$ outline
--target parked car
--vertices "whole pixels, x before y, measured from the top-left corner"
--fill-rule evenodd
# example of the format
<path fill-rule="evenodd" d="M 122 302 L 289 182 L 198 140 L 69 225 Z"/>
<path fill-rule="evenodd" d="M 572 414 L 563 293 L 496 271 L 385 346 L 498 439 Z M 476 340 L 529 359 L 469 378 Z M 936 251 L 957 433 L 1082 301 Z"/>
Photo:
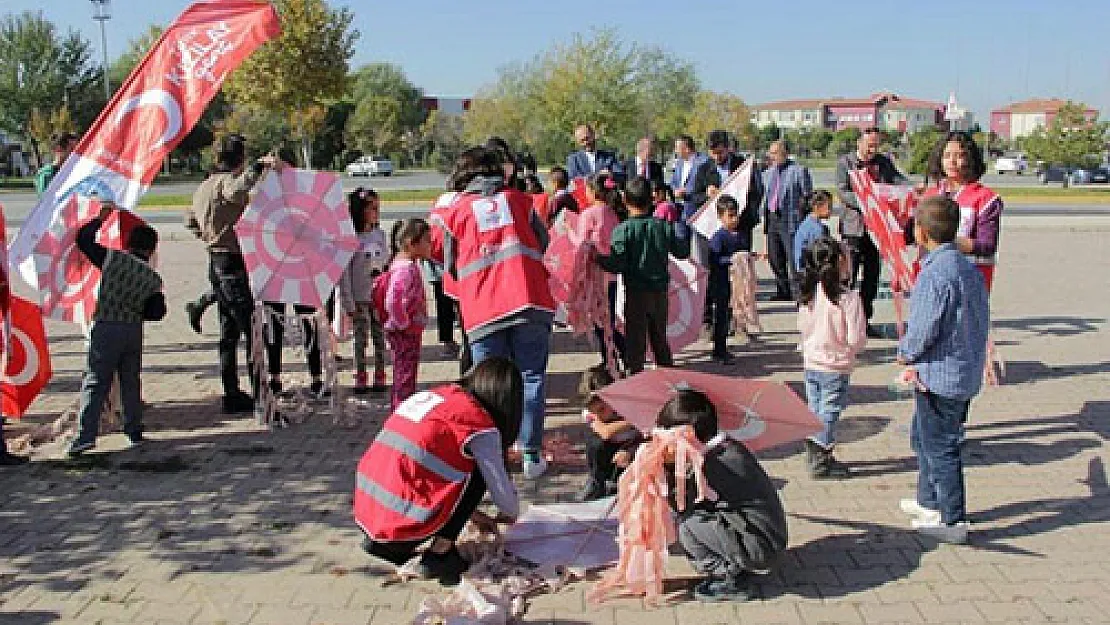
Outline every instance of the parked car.
<path fill-rule="evenodd" d="M 1110 171 L 1105 167 L 1092 167 L 1088 168 L 1079 168 L 1072 171 L 1071 176 L 1071 184 L 1091 184 L 1096 183 L 1105 184 L 1110 182 Z"/>
<path fill-rule="evenodd" d="M 1004 155 L 996 159 L 994 169 L 998 175 L 1003 175 L 1009 173 L 1020 175 L 1024 173 L 1028 168 L 1028 162 L 1024 154 L 1011 154 L 1009 155 Z"/>
<path fill-rule="evenodd" d="M 380 175 L 388 177 L 392 175 L 393 171 L 393 164 L 388 158 L 380 156 L 363 156 L 349 164 L 346 169 L 346 173 L 350 176 L 363 176 L 370 177 Z"/>
<path fill-rule="evenodd" d="M 1054 165 L 1044 165 L 1038 173 L 1038 180 L 1043 184 L 1047 184 L 1051 182 L 1059 182 L 1061 183 L 1070 182 L 1070 172 L 1068 168 Z"/>

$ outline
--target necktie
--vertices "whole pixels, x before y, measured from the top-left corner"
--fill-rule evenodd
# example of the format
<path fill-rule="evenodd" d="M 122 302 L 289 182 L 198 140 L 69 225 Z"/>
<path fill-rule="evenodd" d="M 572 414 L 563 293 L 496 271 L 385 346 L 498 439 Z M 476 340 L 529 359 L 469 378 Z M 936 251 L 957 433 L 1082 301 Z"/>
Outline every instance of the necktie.
<path fill-rule="evenodd" d="M 778 213 L 779 195 L 781 184 L 781 178 L 780 173 L 777 169 L 774 173 L 774 182 L 771 194 L 771 199 L 769 204 L 770 212 Z"/>

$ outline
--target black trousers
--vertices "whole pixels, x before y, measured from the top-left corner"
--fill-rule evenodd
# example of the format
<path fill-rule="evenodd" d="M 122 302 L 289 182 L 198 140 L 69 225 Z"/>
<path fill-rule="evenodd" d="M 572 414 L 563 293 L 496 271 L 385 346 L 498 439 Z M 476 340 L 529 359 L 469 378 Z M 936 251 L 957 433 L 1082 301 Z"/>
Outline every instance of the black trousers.
<path fill-rule="evenodd" d="M 436 307 L 436 312 L 438 335 L 439 342 L 444 344 L 454 342 L 453 336 L 456 319 L 455 308 L 456 304 L 454 300 L 447 296 L 444 291 L 442 281 L 432 281 L 434 295 Z"/>
<path fill-rule="evenodd" d="M 766 234 L 767 240 L 767 251 L 771 267 L 775 277 L 777 296 L 794 299 L 797 290 L 796 281 L 796 274 L 793 261 L 793 233 L 788 230 L 787 225 L 775 212 L 769 212 Z"/>
<path fill-rule="evenodd" d="M 240 337 L 245 335 L 248 369 L 252 383 L 252 389 L 256 397 L 258 380 L 254 377 L 251 355 L 253 297 L 251 293 L 247 271 L 241 254 L 210 250 L 209 280 L 216 297 L 220 321 L 218 348 L 221 380 L 225 396 L 234 395 L 240 391 L 237 363 L 237 353 Z"/>
<path fill-rule="evenodd" d="M 856 288 L 858 283 L 865 314 L 868 320 L 872 319 L 874 301 L 877 295 L 881 268 L 881 259 L 880 254 L 871 237 L 866 233 L 861 236 L 845 236 L 844 240 L 850 250 L 852 265 L 852 274 L 851 287 Z M 862 266 L 862 281 L 858 277 Z"/>
<path fill-rule="evenodd" d="M 666 334 L 668 319 L 668 294 L 664 291 L 640 291 L 626 290 L 626 297 L 624 309 L 625 323 L 625 362 L 628 373 L 633 374 L 641 372 L 644 368 L 647 344 L 650 340 L 656 366 L 673 367 L 673 358 Z"/>
<path fill-rule="evenodd" d="M 608 284 L 608 297 L 610 325 L 613 329 L 613 340 L 618 356 L 622 361 L 625 357 L 625 342 L 623 334 L 616 331 L 616 313 L 615 309 L 618 284 L 615 281 Z M 595 326 L 594 332 L 597 340 L 603 365 L 608 365 L 608 355 L 605 348 L 603 331 L 600 326 Z"/>
<path fill-rule="evenodd" d="M 436 531 L 432 536 L 443 538 L 452 542 L 456 541 L 463 528 L 477 509 L 487 490 L 485 481 L 479 470 L 475 468 L 452 515 L 443 527 Z M 377 556 L 399 565 L 409 560 L 417 549 L 426 539 L 387 542 L 373 540 L 368 537 L 364 549 L 373 555 Z"/>
<path fill-rule="evenodd" d="M 713 308 L 712 321 L 713 355 L 718 356 L 724 355 L 727 351 L 727 343 L 731 322 L 731 283 L 726 269 L 718 266 L 710 275 L 707 294 Z"/>
<path fill-rule="evenodd" d="M 616 453 L 624 449 L 634 449 L 640 440 L 633 441 L 626 443 L 617 443 L 603 439 L 591 429 L 586 432 L 585 447 L 589 478 L 602 484 L 609 480 L 613 480 L 619 475 L 620 471 L 612 461 Z"/>
<path fill-rule="evenodd" d="M 266 343 L 267 361 L 267 371 L 272 376 L 280 375 L 282 368 L 282 351 L 284 343 L 284 322 L 274 322 L 269 332 L 264 333 L 264 339 Z M 307 354 L 307 361 L 310 373 L 315 378 L 321 377 L 322 371 L 319 341 L 315 327 L 311 320 L 305 319 L 302 323 L 304 348 Z M 283 316 L 288 308 L 285 303 L 266 302 L 266 306 L 276 313 Z M 316 312 L 315 307 L 294 304 L 293 309 L 296 314 L 308 315 Z"/>

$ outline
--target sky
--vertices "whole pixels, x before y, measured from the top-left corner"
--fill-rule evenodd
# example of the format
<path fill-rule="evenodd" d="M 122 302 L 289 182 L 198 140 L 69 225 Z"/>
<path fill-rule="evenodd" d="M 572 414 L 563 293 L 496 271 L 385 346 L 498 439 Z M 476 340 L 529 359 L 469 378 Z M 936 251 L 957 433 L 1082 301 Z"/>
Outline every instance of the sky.
<path fill-rule="evenodd" d="M 331 5 L 348 7 L 355 15 L 354 25 L 361 33 L 351 65 L 385 61 L 401 65 L 411 81 L 432 96 L 466 97 L 496 80 L 498 69 L 515 61 L 528 61 L 549 47 L 595 27 L 612 27 L 627 42 L 657 46 L 695 65 L 704 88 L 735 93 L 751 105 L 779 99 L 818 97 L 862 97 L 877 91 L 891 91 L 904 96 L 946 102 L 950 91 L 986 127 L 989 110 L 1028 97 L 1060 97 L 1083 101 L 1110 117 L 1110 0 L 1072 0 L 1055 4 L 1041 0 L 924 0 L 914 3 L 886 0 L 815 1 L 605 0 L 514 0 L 417 0 L 328 0 Z M 190 3 L 184 0 L 112 0 L 112 18 L 107 24 L 109 58 L 114 58 L 151 23 L 167 24 Z M 64 29 L 78 29 L 93 45 L 98 60 L 101 54 L 100 33 L 90 0 L 0 0 L 0 13 L 39 11 Z"/>

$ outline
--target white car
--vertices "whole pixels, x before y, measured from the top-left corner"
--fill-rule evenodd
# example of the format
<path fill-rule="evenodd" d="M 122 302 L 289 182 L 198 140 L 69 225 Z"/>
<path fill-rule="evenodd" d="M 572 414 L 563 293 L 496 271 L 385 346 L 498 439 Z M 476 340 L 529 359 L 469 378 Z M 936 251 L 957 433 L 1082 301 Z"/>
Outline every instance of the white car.
<path fill-rule="evenodd" d="M 349 164 L 346 169 L 346 173 L 350 176 L 363 176 L 370 177 L 380 175 L 388 177 L 392 175 L 393 171 L 393 163 L 387 158 L 379 156 L 363 156 Z"/>
<path fill-rule="evenodd" d="M 1003 175 L 1009 173 L 1020 175 L 1024 173 L 1028 168 L 1028 164 L 1025 155 L 1004 155 L 996 159 L 994 169 L 998 175 Z"/>

